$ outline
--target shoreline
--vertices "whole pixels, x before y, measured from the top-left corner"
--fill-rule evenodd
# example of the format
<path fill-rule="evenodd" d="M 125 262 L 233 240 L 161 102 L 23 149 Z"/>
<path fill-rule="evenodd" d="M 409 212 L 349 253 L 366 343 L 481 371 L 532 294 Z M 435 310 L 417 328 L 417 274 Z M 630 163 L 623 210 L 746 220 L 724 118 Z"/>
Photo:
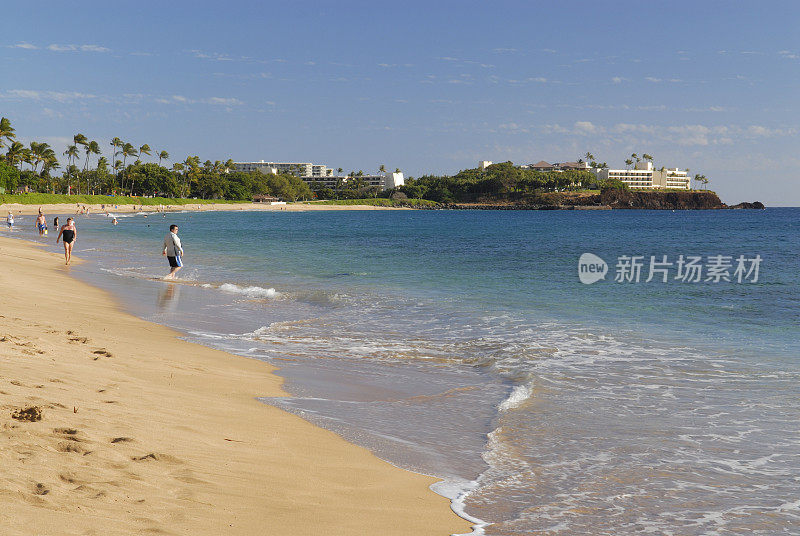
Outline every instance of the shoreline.
<path fill-rule="evenodd" d="M 302 211 L 355 210 L 414 210 L 407 207 L 393 207 L 370 205 L 337 205 L 305 204 L 301 203 L 293 204 L 273 205 L 262 203 L 209 203 L 203 204 L 168 205 L 164 207 L 166 212 L 196 212 L 219 211 Z M 77 214 L 77 206 L 90 208 L 91 214 L 116 213 L 149 213 L 158 211 L 159 205 L 145 205 L 143 210 L 134 209 L 143 205 L 119 205 L 114 208 L 107 204 L 105 209 L 101 209 L 102 204 L 66 203 L 37 205 L 31 204 L 11 203 L 7 204 L 0 204 L 0 215 L 5 216 L 10 210 L 16 215 L 35 215 L 41 207 L 44 214 L 71 214 L 74 210 Z"/>
<path fill-rule="evenodd" d="M 0 455 L 5 470 L 0 480 L 0 490 L 6 507 L 0 518 L 11 534 L 82 534 L 93 529 L 108 534 L 128 534 L 146 531 L 200 534 L 317 534 L 331 531 L 340 534 L 447 534 L 470 531 L 469 523 L 453 514 L 449 500 L 430 491 L 438 479 L 401 470 L 355 445 L 296 416 L 257 401 L 258 396 L 285 396 L 272 366 L 178 339 L 178 332 L 124 313 L 107 293 L 71 277 L 59 254 L 46 252 L 32 242 L 2 237 L 0 243 L 6 266 L 0 277 L 5 292 L 0 297 L 0 402 L 1 416 Z M 21 422 L 11 418 L 12 411 L 34 405 L 44 412 L 39 422 Z"/>

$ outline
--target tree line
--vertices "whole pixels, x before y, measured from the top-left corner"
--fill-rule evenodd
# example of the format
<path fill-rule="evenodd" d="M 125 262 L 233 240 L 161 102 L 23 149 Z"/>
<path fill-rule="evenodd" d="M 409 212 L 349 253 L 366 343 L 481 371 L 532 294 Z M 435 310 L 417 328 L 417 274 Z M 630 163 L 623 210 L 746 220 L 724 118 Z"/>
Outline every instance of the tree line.
<path fill-rule="evenodd" d="M 100 143 L 78 132 L 62 155 L 66 157 L 66 166 L 62 169 L 58 156 L 48 143 L 32 141 L 27 146 L 16 140 L 16 133 L 9 119 L 2 117 L 0 121 L 0 149 L 5 148 L 5 155 L 0 154 L 0 187 L 11 193 L 21 186 L 31 191 L 47 193 L 75 193 L 215 199 L 248 200 L 258 195 L 269 195 L 290 201 L 312 199 L 353 199 L 369 197 L 404 197 L 448 203 L 515 198 L 538 191 L 563 191 L 581 189 L 628 188 L 624 183 L 613 179 L 600 182 L 593 173 L 582 170 L 556 171 L 540 171 L 516 166 L 511 162 L 493 164 L 484 169 L 467 169 L 451 176 L 425 175 L 416 179 L 408 177 L 405 185 L 387 192 L 366 183 L 361 170 L 342 178 L 340 169 L 333 185 L 318 181 L 309 184 L 298 177 L 299 172 L 275 175 L 236 171 L 232 160 L 203 161 L 197 156 L 191 156 L 168 167 L 162 164 L 170 160 L 170 154 L 164 150 L 156 152 L 146 143 L 138 146 L 117 137 L 110 140 L 111 160 L 102 155 Z M 598 163 L 592 153 L 588 152 L 577 161 L 586 162 L 593 168 L 607 168 L 606 162 Z M 643 159 L 652 163 L 654 158 L 648 154 L 638 156 L 635 152 L 625 163 L 629 167 Z M 695 182 L 705 185 L 710 181 L 703 175 L 695 175 Z M 157 162 L 143 162 L 144 157 L 157 158 Z M 381 165 L 378 171 L 385 172 L 385 166 Z"/>
<path fill-rule="evenodd" d="M 445 203 L 519 198 L 526 194 L 542 191 L 562 191 L 582 189 L 597 189 L 610 187 L 623 188 L 628 187 L 617 180 L 604 181 L 601 185 L 593 173 L 580 170 L 542 172 L 515 166 L 511 161 L 491 165 L 484 169 L 477 168 L 464 170 L 452 176 L 423 175 L 417 179 L 411 178 L 398 190 L 408 198 L 425 199 Z"/>
<path fill-rule="evenodd" d="M 297 176 L 290 174 L 265 175 L 257 172 L 249 173 L 235 171 L 233 160 L 202 161 L 198 156 L 191 156 L 166 168 L 162 163 L 170 160 L 170 154 L 165 149 L 155 153 L 148 144 L 138 146 L 115 137 L 110 141 L 111 161 L 102 155 L 100 143 L 80 133 L 75 135 L 63 154 L 66 158 L 66 166 L 62 169 L 58 156 L 48 143 L 32 141 L 27 147 L 16 139 L 16 132 L 8 118 L 2 117 L 0 121 L 0 149 L 5 148 L 4 154 L 0 154 L 0 187 L 11 193 L 21 187 L 34 192 L 51 193 L 77 193 L 134 196 L 151 196 L 214 199 L 249 200 L 258 195 L 268 195 L 291 201 L 310 199 L 313 195 L 308 185 Z M 158 158 L 158 162 L 143 162 L 144 157 Z"/>

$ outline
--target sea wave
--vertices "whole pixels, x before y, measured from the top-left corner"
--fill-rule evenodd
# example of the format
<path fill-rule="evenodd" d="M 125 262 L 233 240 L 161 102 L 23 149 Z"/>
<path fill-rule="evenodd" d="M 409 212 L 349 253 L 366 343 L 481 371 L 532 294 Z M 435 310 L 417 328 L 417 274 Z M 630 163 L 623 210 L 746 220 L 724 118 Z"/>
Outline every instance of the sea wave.
<path fill-rule="evenodd" d="M 267 288 L 256 286 L 241 286 L 230 283 L 223 283 L 217 288 L 222 291 L 234 294 L 239 294 L 254 298 L 275 298 L 280 294 L 273 288 Z"/>
<path fill-rule="evenodd" d="M 522 404 L 532 396 L 533 390 L 531 385 L 518 385 L 513 388 L 511 393 L 498 407 L 499 411 L 503 412 L 520 407 Z"/>

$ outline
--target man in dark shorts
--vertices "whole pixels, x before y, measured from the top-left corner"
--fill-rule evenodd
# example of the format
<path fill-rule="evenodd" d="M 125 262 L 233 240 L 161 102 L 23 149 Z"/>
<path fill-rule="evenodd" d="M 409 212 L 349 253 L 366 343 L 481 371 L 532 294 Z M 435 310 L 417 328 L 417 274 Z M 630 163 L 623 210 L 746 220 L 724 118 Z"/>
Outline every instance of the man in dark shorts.
<path fill-rule="evenodd" d="M 184 253 L 178 234 L 178 226 L 174 224 L 170 226 L 170 231 L 165 237 L 163 246 L 162 255 L 167 256 L 171 269 L 170 273 L 164 279 L 175 279 L 175 273 L 183 267 L 182 261 L 182 257 Z"/>

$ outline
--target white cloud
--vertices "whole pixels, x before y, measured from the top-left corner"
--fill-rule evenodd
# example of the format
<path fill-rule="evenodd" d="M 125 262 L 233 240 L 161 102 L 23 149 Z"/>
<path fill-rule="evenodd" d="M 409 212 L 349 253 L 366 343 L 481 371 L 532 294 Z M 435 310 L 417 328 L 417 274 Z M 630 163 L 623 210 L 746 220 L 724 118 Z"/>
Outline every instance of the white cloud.
<path fill-rule="evenodd" d="M 198 102 L 215 105 L 222 105 L 229 106 L 240 105 L 245 104 L 240 100 L 235 98 L 209 97 L 211 98 L 203 99 L 199 100 Z"/>
<path fill-rule="evenodd" d="M 574 124 L 576 134 L 577 133 L 587 135 L 598 133 L 600 129 L 595 125 L 591 122 L 587 121 L 579 121 Z"/>
<path fill-rule="evenodd" d="M 64 102 L 93 99 L 97 98 L 97 95 L 78 92 L 67 92 L 40 90 L 18 89 L 12 89 L 0 94 L 0 99 L 15 100 L 46 100 L 60 102 Z"/>
<path fill-rule="evenodd" d="M 615 76 L 616 77 L 612 77 L 611 81 L 615 84 L 619 84 L 627 80 L 626 78 Z"/>
<path fill-rule="evenodd" d="M 797 135 L 798 130 L 794 128 L 772 128 L 759 125 L 742 126 L 738 125 L 704 125 L 700 124 L 668 125 L 619 123 L 609 126 L 598 125 L 588 121 L 578 121 L 570 128 L 555 124 L 544 125 L 539 129 L 545 134 L 561 134 L 571 136 L 602 136 L 603 141 L 640 145 L 652 143 L 663 143 L 675 146 L 701 146 L 726 145 L 758 139 Z"/>
<path fill-rule="evenodd" d="M 32 50 L 37 50 L 39 47 L 30 43 L 25 42 L 21 42 L 13 45 L 8 45 L 8 48 L 16 48 Z"/>
<path fill-rule="evenodd" d="M 62 52 L 110 52 L 109 48 L 93 44 L 85 44 L 81 45 L 73 44 L 51 44 L 46 47 L 49 51 Z"/>

